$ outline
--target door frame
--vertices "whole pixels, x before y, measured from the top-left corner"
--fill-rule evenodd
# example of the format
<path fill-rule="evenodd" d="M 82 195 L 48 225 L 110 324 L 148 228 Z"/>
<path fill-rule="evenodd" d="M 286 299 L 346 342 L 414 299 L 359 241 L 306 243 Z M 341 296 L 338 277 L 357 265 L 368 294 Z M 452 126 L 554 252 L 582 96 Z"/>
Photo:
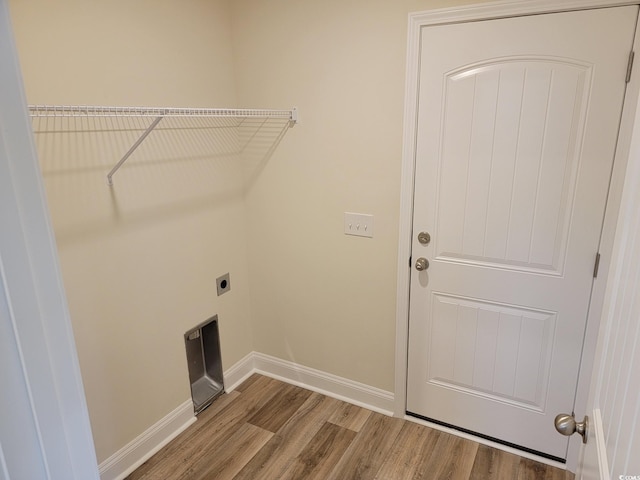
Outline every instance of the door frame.
<path fill-rule="evenodd" d="M 7 297 L 12 334 L 6 343 L 15 346 L 20 367 L 19 379 L 23 381 L 30 402 L 26 407 L 33 420 L 38 442 L 32 452 L 39 450 L 48 479 L 99 480 L 99 474 L 87 407 L 66 299 L 37 156 L 10 19 L 8 2 L 0 0 L 0 85 L 0 136 L 3 147 L 0 151 L 0 169 L 2 208 L 0 231 L 0 294 Z M 9 473 L 0 444 L 0 478 L 8 478 Z M 20 458 L 11 460 L 24 462 L 41 461 L 25 452 Z M 17 420 L 12 419 L 11 428 L 22 428 Z"/>
<path fill-rule="evenodd" d="M 640 0 L 631 1 L 609 0 L 508 0 L 458 7 L 437 9 L 409 14 L 407 49 L 407 68 L 405 90 L 400 212 L 398 254 L 396 324 L 394 416 L 404 417 L 406 413 L 410 279 L 409 259 L 411 255 L 416 138 L 417 124 L 421 28 L 428 26 L 531 15 L 640 4 Z M 640 135 L 640 124 L 634 123 L 640 88 L 640 78 L 634 70 L 626 90 L 618 140 L 599 248 L 601 257 L 598 276 L 593 283 L 574 408 L 577 416 L 584 415 L 587 403 L 607 279 L 613 247 L 613 242 L 632 134 Z M 569 443 L 566 466 L 571 472 L 576 470 L 581 443 L 573 437 Z M 633 49 L 640 52 L 639 29 L 637 24 Z M 499 444 L 477 440 L 502 449 Z"/>

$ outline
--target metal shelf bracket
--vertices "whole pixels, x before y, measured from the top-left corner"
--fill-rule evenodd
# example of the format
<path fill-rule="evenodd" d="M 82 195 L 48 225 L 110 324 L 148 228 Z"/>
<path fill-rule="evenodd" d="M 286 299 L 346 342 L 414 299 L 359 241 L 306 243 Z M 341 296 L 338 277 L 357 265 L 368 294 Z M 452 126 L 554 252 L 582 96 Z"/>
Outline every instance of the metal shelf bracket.
<path fill-rule="evenodd" d="M 112 178 L 115 173 L 125 162 L 145 139 L 164 117 L 162 116 L 157 116 L 154 120 L 140 137 L 125 154 L 120 160 L 112 169 L 107 175 L 107 182 L 109 186 L 113 186 L 113 180 Z"/>

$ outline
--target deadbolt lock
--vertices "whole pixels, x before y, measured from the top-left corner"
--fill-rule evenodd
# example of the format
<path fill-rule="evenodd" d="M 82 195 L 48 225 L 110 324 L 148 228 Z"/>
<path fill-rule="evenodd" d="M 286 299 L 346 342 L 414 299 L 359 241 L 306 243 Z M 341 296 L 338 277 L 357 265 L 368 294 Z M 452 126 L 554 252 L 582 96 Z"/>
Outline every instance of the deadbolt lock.
<path fill-rule="evenodd" d="M 429 233 L 427 232 L 420 232 L 418 235 L 418 240 L 422 245 L 426 245 L 430 243 L 431 239 L 431 237 Z"/>

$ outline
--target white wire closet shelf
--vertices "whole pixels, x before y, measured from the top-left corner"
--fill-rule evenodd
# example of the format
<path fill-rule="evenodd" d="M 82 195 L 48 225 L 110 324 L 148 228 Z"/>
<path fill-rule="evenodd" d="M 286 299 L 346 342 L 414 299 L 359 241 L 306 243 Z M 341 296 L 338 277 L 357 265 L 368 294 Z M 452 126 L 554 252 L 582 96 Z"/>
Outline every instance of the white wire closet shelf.
<path fill-rule="evenodd" d="M 113 186 L 113 176 L 116 172 L 127 160 L 159 123 L 163 118 L 172 117 L 181 117 L 255 119 L 279 119 L 288 120 L 290 128 L 298 122 L 298 113 L 295 107 L 288 110 L 262 109 L 197 108 L 153 107 L 129 106 L 125 107 L 111 106 L 65 105 L 29 105 L 29 113 L 32 118 L 43 117 L 63 118 L 76 117 L 149 117 L 154 119 L 147 128 L 124 155 L 116 164 L 107 175 L 108 185 Z"/>

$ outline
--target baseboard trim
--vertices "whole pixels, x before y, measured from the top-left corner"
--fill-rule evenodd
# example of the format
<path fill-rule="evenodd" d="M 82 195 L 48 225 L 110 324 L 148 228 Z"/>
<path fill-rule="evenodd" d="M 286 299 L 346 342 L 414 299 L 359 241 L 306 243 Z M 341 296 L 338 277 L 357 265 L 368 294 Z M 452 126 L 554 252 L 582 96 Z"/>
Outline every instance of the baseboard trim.
<path fill-rule="evenodd" d="M 256 352 L 251 352 L 227 370 L 224 374 L 225 391 L 229 393 L 255 372 L 295 385 L 390 416 L 393 414 L 394 402 L 393 393 L 351 380 L 271 356 Z M 122 480 L 172 440 L 196 420 L 193 411 L 193 402 L 189 399 L 120 450 L 99 465 L 100 476 L 101 480 Z"/>
<path fill-rule="evenodd" d="M 275 357 L 257 352 L 251 352 L 224 373 L 225 389 L 228 393 L 233 390 L 253 373 L 258 373 L 335 398 L 387 415 L 392 415 L 394 407 L 394 394 L 384 390 L 341 377 Z"/>
<path fill-rule="evenodd" d="M 335 398 L 387 415 L 392 417 L 394 406 L 394 394 L 384 390 L 331 374 L 318 370 L 257 352 L 253 352 L 252 356 L 254 372 L 274 378 Z"/>
<path fill-rule="evenodd" d="M 223 373 L 225 390 L 227 393 L 233 391 L 239 385 L 255 372 L 254 363 L 254 356 L 255 352 L 251 352 L 244 357 L 226 371 Z"/>
<path fill-rule="evenodd" d="M 128 444 L 99 465 L 100 480 L 122 480 L 177 436 L 189 426 L 197 420 L 194 414 L 192 402 L 190 398 Z"/>

